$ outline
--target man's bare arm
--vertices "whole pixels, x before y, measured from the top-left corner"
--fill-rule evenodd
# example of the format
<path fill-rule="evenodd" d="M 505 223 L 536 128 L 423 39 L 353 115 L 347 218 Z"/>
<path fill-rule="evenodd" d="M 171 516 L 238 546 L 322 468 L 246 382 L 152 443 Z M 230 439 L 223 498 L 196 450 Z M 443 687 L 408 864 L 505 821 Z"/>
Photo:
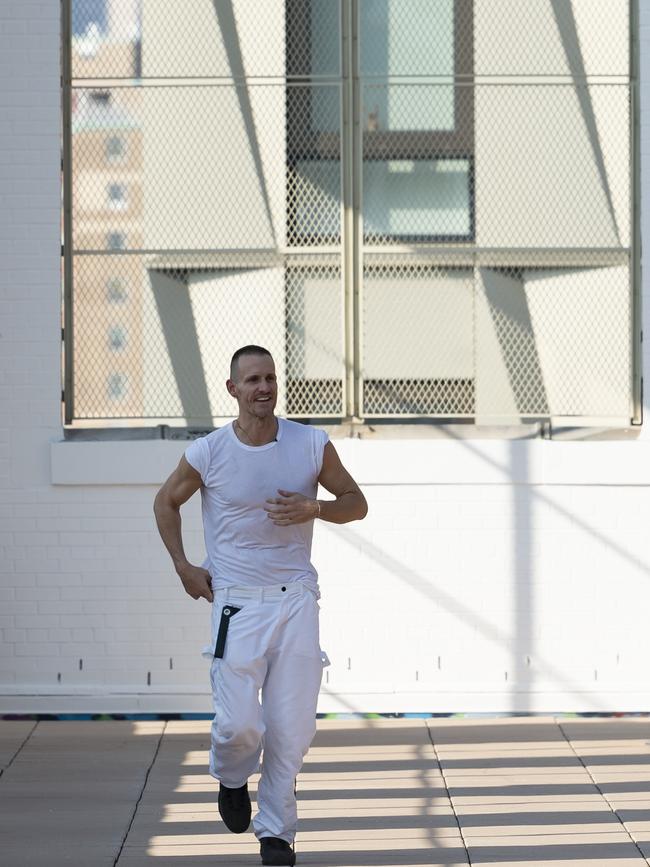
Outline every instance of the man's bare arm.
<path fill-rule="evenodd" d="M 368 509 L 366 500 L 358 485 L 342 464 L 333 444 L 329 441 L 325 446 L 321 471 L 318 480 L 323 487 L 335 496 L 336 500 L 317 500 L 308 498 L 298 493 L 283 490 L 279 490 L 280 497 L 267 500 L 266 510 L 270 519 L 279 526 L 301 523 L 318 518 L 329 522 L 341 524 L 364 518 Z"/>
<path fill-rule="evenodd" d="M 355 520 L 361 520 L 366 516 L 368 509 L 367 502 L 357 483 L 343 465 L 332 443 L 328 442 L 325 447 L 322 466 L 318 481 L 327 490 L 335 496 L 336 500 L 322 500 L 318 501 L 320 512 L 318 516 L 323 520 L 334 523 L 342 524 Z"/>
<path fill-rule="evenodd" d="M 183 548 L 180 508 L 200 487 L 202 482 L 200 475 L 187 461 L 183 455 L 178 466 L 158 491 L 154 501 L 154 512 L 160 536 L 172 559 L 176 571 L 180 578 L 187 593 L 195 599 L 204 598 L 211 602 L 213 598 L 209 573 L 205 569 L 193 565 L 188 561 Z"/>

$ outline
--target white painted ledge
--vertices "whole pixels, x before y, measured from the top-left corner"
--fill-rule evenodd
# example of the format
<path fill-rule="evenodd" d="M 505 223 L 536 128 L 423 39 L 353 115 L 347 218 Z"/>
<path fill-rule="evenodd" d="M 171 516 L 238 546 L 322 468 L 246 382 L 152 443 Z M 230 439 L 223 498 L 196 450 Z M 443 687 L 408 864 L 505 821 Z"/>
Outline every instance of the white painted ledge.
<path fill-rule="evenodd" d="M 582 690 L 568 692 L 560 688 L 492 690 L 470 689 L 423 691 L 417 693 L 381 691 L 370 688 L 362 692 L 320 693 L 318 713 L 514 713 L 575 713 L 648 712 L 650 708 L 650 693 L 644 687 L 631 685 L 629 689 L 621 689 L 619 684 L 602 685 L 598 691 Z M 19 691 L 17 687 L 14 693 L 6 692 L 0 693 L 0 714 L 55 713 L 211 713 L 211 700 L 207 692 L 175 690 L 148 692 L 127 689 L 102 692 L 97 688 L 77 691 Z"/>
<path fill-rule="evenodd" d="M 595 485 L 650 486 L 650 439 L 583 442 L 561 442 L 550 440 L 482 440 L 460 439 L 452 441 L 416 439 L 404 440 L 347 438 L 334 441 L 343 462 L 358 482 L 363 485 L 479 484 L 500 485 Z M 160 485 L 174 469 L 189 443 L 185 441 L 152 440 L 148 441 L 110 441 L 96 442 L 62 441 L 51 443 L 51 481 L 53 485 Z"/>

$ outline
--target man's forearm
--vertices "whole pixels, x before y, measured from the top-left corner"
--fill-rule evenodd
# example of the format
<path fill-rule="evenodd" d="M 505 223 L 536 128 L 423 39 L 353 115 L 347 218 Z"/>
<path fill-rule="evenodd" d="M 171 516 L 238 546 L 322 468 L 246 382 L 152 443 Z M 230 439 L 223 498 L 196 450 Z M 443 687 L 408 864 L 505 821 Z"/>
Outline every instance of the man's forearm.
<path fill-rule="evenodd" d="M 188 563 L 184 550 L 182 539 L 180 510 L 163 502 L 156 501 L 154 505 L 154 512 L 159 533 L 172 559 L 177 572 L 180 568 Z"/>
<path fill-rule="evenodd" d="M 352 491 L 341 494 L 334 500 L 318 500 L 320 511 L 317 517 L 325 521 L 338 524 L 343 524 L 351 521 L 363 519 L 367 512 L 367 504 L 365 498 L 361 492 Z"/>

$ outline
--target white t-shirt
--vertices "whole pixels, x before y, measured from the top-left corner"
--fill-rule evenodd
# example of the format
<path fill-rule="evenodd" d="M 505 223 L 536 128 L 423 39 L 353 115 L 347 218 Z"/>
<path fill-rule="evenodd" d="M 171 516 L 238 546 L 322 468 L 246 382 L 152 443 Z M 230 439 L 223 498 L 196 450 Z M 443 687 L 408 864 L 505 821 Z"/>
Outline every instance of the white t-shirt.
<path fill-rule="evenodd" d="M 318 591 L 316 571 L 311 563 L 313 521 L 287 526 L 275 526 L 264 509 L 266 499 L 280 496 L 277 489 L 299 493 L 314 499 L 328 436 L 325 431 L 279 418 L 277 440 L 258 447 L 246 445 L 238 439 L 231 423 L 193 442 L 185 451 L 186 460 L 201 474 L 202 511 L 207 558 L 205 566 L 211 574 L 213 590 L 231 586 L 262 586 L 301 580 Z"/>

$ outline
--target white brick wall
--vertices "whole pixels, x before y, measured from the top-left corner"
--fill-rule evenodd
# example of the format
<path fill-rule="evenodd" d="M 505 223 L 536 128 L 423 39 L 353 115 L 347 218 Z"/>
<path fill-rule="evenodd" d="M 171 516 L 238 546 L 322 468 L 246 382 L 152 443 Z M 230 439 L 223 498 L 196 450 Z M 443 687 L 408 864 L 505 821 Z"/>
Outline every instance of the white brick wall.
<path fill-rule="evenodd" d="M 382 445 L 381 463 L 370 442 L 338 443 L 363 482 L 371 510 L 365 523 L 344 527 L 318 525 L 313 552 L 323 580 L 323 645 L 333 661 L 324 682 L 322 709 L 466 711 L 531 710 L 647 710 L 650 702 L 647 679 L 650 552 L 646 535 L 650 501 L 645 457 L 649 436 L 646 424 L 639 441 L 617 442 L 608 450 L 588 450 L 585 445 L 525 441 L 512 444 L 428 441 L 414 445 L 399 440 Z M 2 266 L 0 312 L 0 548 L 4 570 L 0 590 L 0 711 L 127 710 L 210 710 L 205 663 L 197 656 L 207 630 L 207 607 L 183 595 L 156 534 L 151 509 L 155 484 L 51 484 L 50 444 L 60 438 L 60 304 L 59 3 L 26 2 L 0 5 L 0 259 Z M 197 499 L 185 509 L 186 548 L 198 561 L 202 548 Z M 650 158 L 650 63 L 646 59 L 642 91 L 643 155 Z M 650 54 L 650 8 L 642 10 L 642 56 Z M 170 470 L 178 457 L 178 445 L 168 443 L 158 465 Z M 642 219 L 647 248 L 650 243 L 647 205 Z M 650 203 L 650 181 L 643 175 L 643 202 Z"/>

